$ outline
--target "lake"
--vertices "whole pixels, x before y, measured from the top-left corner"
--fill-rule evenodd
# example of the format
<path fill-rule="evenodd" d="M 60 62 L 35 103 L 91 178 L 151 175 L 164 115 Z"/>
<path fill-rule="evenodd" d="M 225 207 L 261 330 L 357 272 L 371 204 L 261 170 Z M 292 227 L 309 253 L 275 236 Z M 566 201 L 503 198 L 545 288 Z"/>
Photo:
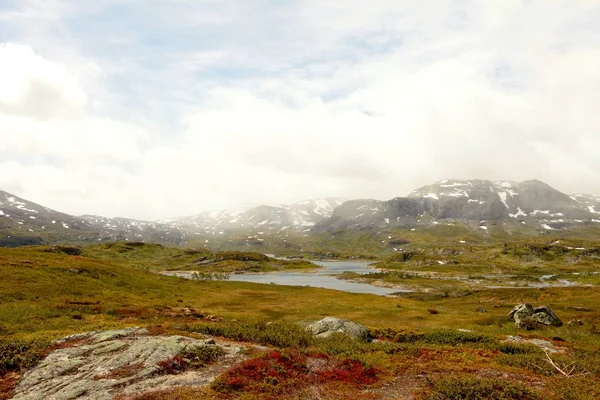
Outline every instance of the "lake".
<path fill-rule="evenodd" d="M 369 262 L 363 261 L 310 261 L 324 268 L 313 272 L 283 272 L 259 274 L 231 274 L 229 280 L 234 281 L 295 286 L 307 286 L 321 288 L 331 289 L 354 293 L 365 293 L 379 295 L 386 295 L 403 291 L 404 290 L 379 287 L 368 284 L 351 282 L 335 278 L 333 275 L 341 274 L 346 271 L 363 274 L 375 271 L 368 268 Z M 183 277 L 189 277 L 190 273 L 177 272 L 167 274 Z"/>

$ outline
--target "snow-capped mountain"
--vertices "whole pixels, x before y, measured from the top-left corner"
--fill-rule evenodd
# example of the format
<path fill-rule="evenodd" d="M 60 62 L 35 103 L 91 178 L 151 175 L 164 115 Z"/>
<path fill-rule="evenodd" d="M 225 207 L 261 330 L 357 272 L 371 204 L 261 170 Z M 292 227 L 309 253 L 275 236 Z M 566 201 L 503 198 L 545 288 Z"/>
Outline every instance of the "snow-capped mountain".
<path fill-rule="evenodd" d="M 161 221 L 176 228 L 192 232 L 203 232 L 207 234 L 218 232 L 237 230 L 283 230 L 287 229 L 294 230 L 305 230 L 313 226 L 317 223 L 331 216 L 335 208 L 342 204 L 345 200 L 337 198 L 320 199 L 308 200 L 297 204 L 274 206 L 268 206 L 264 205 L 247 209 L 223 210 L 207 212 L 193 216 Z"/>
<path fill-rule="evenodd" d="M 123 240 L 181 244 L 185 243 L 187 237 L 186 233 L 167 224 L 151 221 L 144 221 L 125 218 L 110 218 L 98 216 L 84 215 L 79 218 L 89 224 L 91 228 L 100 233 L 99 240 L 106 241 Z"/>
<path fill-rule="evenodd" d="M 74 216 L 59 212 L 13 195 L 0 190 L 0 245 L 10 246 L 15 245 L 47 243 L 66 241 L 114 241 L 118 240 L 145 241 L 180 244 L 185 242 L 186 234 L 167 225 L 154 222 L 139 221 L 123 218 L 110 218 L 91 216 Z"/>
<path fill-rule="evenodd" d="M 581 195 L 570 196 L 562 193 L 542 182 L 534 180 L 517 183 L 508 181 L 496 182 L 481 180 L 444 180 L 415 190 L 406 197 L 393 199 L 388 201 L 366 200 L 358 200 L 347 202 L 335 210 L 332 217 L 319 223 L 314 227 L 314 231 L 334 231 L 342 229 L 381 228 L 396 226 L 411 226 L 418 223 L 437 224 L 442 220 L 460 220 L 473 221 L 478 224 L 485 230 L 485 221 L 494 221 L 507 220 L 548 230 L 561 229 L 571 224 L 600 223 L 600 202 L 597 197 Z"/>
<path fill-rule="evenodd" d="M 589 212 L 593 214 L 597 214 L 600 220 L 600 196 L 595 196 L 584 194 L 576 194 L 571 196 L 571 198 L 587 208 Z"/>
<path fill-rule="evenodd" d="M 228 210 L 207 212 L 190 217 L 161 221 L 143 221 L 125 218 L 111 218 L 90 215 L 74 216 L 56 211 L 0 190 L 0 246 L 9 246 L 46 243 L 67 242 L 138 241 L 177 244 L 185 244 L 190 236 L 221 235 L 237 231 L 263 231 L 267 232 L 300 231 L 307 230 L 318 222 L 331 216 L 335 208 L 344 202 L 336 198 L 308 200 L 297 204 L 277 206 L 260 206 L 248 209 Z"/>
<path fill-rule="evenodd" d="M 580 194 L 566 195 L 539 181 L 511 182 L 497 182 L 482 180 L 444 180 L 415 190 L 406 197 L 398 197 L 388 201 L 368 200 L 345 201 L 338 198 L 315 199 L 289 205 L 271 206 L 264 205 L 253 208 L 207 212 L 192 216 L 161 221 L 142 221 L 124 218 L 109 218 L 98 216 L 74 216 L 59 212 L 2 191 L 0 191 L 0 246 L 66 242 L 139 241 L 176 244 L 192 242 L 212 243 L 217 238 L 222 241 L 240 240 L 236 233 L 248 234 L 242 245 L 251 240 L 262 241 L 266 237 L 277 237 L 285 241 L 295 232 L 305 235 L 361 229 L 380 229 L 396 227 L 411 228 L 424 225 L 461 224 L 486 232 L 490 226 L 526 227 L 540 233 L 565 230 L 575 226 L 600 226 L 600 197 Z"/>

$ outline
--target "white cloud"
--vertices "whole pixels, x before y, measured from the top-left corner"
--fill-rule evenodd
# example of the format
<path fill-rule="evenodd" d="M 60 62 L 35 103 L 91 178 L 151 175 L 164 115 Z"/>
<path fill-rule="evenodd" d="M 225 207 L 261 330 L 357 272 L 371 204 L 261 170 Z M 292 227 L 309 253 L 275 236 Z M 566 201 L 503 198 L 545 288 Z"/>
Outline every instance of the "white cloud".
<path fill-rule="evenodd" d="M 87 103 L 87 96 L 70 76 L 64 67 L 40 57 L 30 47 L 10 44 L 0 44 L 0 88 L 0 112 L 7 113 L 25 114 L 34 117 L 53 117 L 68 116 L 79 111 Z"/>
<path fill-rule="evenodd" d="M 0 46 L 0 86 L 8 88 L 0 94 L 0 152 L 6 160 L 0 166 L 0 187 L 68 212 L 161 218 L 218 208 L 293 201 L 315 196 L 370 197 L 385 199 L 406 194 L 418 186 L 443 178 L 541 179 L 566 192 L 600 192 L 597 176 L 600 171 L 600 73 L 600 29 L 593 22 L 600 18 L 600 8 L 590 1 L 479 1 L 460 3 L 448 0 L 424 2 L 377 0 L 367 3 L 343 1 L 296 1 L 272 8 L 216 2 L 176 2 L 167 7 L 150 4 L 133 21 L 139 29 L 134 32 L 115 25 L 106 54 L 85 47 L 86 41 L 105 44 L 81 31 L 81 47 L 66 52 L 83 58 L 39 56 L 40 49 L 16 45 Z M 75 2 L 66 9 L 55 7 L 53 13 L 94 17 L 102 6 L 78 8 Z M 58 42 L 73 47 L 72 35 L 62 39 L 51 22 Z M 135 1 L 106 3 L 136 8 Z M 163 44 L 149 46 L 158 34 Z M 207 19 L 207 7 L 215 18 Z"/>

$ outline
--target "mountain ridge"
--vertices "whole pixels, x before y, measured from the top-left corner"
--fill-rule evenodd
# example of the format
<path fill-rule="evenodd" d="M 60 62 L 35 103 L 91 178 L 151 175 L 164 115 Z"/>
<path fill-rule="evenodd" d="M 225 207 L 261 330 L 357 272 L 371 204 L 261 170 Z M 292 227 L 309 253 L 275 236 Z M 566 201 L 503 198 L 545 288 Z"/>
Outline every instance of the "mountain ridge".
<path fill-rule="evenodd" d="M 594 196 L 575 195 L 569 196 L 538 180 L 532 180 L 520 182 L 479 180 L 443 180 L 414 190 L 406 197 L 398 197 L 385 201 L 367 199 L 348 202 L 337 208 L 330 219 L 322 221 L 314 227 L 314 232 L 329 232 L 347 229 L 380 229 L 388 227 L 401 226 L 408 227 L 419 224 L 434 224 L 441 220 L 463 220 L 481 223 L 487 220 L 497 221 L 506 220 L 523 224 L 537 224 L 545 230 L 559 230 L 573 223 L 600 222 L 600 201 Z"/>
<path fill-rule="evenodd" d="M 0 190 L 0 246 L 49 243 L 64 241 L 98 242 L 111 241 L 139 241 L 176 244 L 180 245 L 202 238 L 227 238 L 247 232 L 246 241 L 260 242 L 264 240 L 263 235 L 283 238 L 294 232 L 304 236 L 329 232 L 401 228 L 414 230 L 416 226 L 461 223 L 487 233 L 488 225 L 522 224 L 542 232 L 566 230 L 572 226 L 600 223 L 600 196 L 579 194 L 567 195 L 538 180 L 523 181 L 457 180 L 447 179 L 417 188 L 405 197 L 398 197 L 385 201 L 369 199 L 347 200 L 336 198 L 313 199 L 293 204 L 274 206 L 264 205 L 242 209 L 210 211 L 189 216 L 155 221 L 146 221 L 127 218 L 112 218 L 91 215 L 75 216 L 53 210 Z M 236 243 L 244 244 L 238 236 Z"/>

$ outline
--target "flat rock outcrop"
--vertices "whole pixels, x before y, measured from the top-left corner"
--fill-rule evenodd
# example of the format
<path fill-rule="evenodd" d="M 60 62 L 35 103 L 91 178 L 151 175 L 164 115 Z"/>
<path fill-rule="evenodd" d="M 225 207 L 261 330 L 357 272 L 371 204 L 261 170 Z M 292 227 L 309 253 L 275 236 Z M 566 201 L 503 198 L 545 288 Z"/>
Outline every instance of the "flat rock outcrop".
<path fill-rule="evenodd" d="M 85 333 L 68 336 L 56 342 L 53 351 L 36 367 L 25 373 L 15 392 L 14 400 L 68 400 L 72 399 L 93 400 L 113 399 L 117 394 L 127 394 L 140 393 L 181 385 L 199 386 L 208 384 L 223 370 L 245 357 L 241 354 L 244 347 L 233 345 L 217 345 L 213 339 L 200 340 L 182 336 L 149 336 L 145 329 L 131 328 L 127 329 Z M 199 369 L 186 371 L 184 367 L 185 361 L 181 354 L 202 348 L 219 348 L 218 353 L 222 355 L 217 365 Z"/>
<path fill-rule="evenodd" d="M 565 348 L 555 346 L 551 341 L 539 339 L 525 339 L 520 336 L 509 336 L 502 342 L 506 343 L 531 344 L 536 346 L 544 351 L 548 353 L 567 353 Z"/>

